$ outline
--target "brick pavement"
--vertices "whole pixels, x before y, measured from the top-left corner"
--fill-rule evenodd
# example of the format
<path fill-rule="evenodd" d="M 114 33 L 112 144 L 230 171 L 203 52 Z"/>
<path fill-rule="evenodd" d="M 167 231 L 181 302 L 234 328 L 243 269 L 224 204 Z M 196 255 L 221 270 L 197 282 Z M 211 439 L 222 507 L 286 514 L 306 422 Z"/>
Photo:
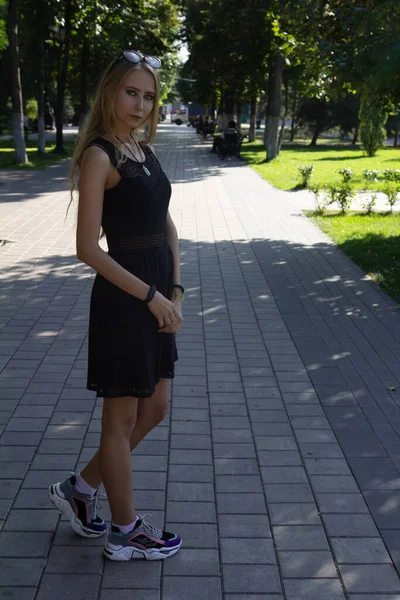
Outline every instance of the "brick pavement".
<path fill-rule="evenodd" d="M 400 383 L 400 319 L 398 307 L 298 211 L 294 194 L 275 191 L 247 166 L 208 154 L 210 143 L 200 140 L 191 128 L 162 125 L 157 138 L 157 151 L 174 187 L 171 211 L 181 238 L 183 284 L 187 289 L 184 326 L 178 341 L 180 355 L 170 411 L 166 420 L 145 439 L 131 456 L 137 509 L 152 513 L 152 520 L 178 530 L 185 540 L 181 552 L 163 563 L 112 563 L 102 559 L 103 540 L 88 540 L 75 536 L 47 499 L 47 484 L 84 465 L 98 446 L 100 431 L 101 401 L 85 389 L 88 304 L 94 272 L 75 258 L 72 219 L 63 224 L 66 204 L 65 164 L 37 174 L 21 174 L 0 187 L 0 238 L 13 242 L 0 247 L 0 411 L 0 519 L 0 597 L 34 600 L 178 600 L 400 600 Z M 104 499 L 102 514 L 109 519 L 109 507 Z"/>

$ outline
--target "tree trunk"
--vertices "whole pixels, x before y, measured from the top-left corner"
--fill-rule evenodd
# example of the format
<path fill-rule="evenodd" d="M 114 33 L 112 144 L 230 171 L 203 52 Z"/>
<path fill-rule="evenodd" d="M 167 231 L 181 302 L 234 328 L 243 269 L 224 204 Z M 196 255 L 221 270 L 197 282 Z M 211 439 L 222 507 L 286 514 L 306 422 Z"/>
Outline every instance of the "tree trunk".
<path fill-rule="evenodd" d="M 399 124 L 400 123 L 396 122 L 395 129 L 394 142 L 393 147 L 396 148 L 398 147 L 399 131 Z"/>
<path fill-rule="evenodd" d="M 291 129 L 290 138 L 290 142 L 294 142 L 295 132 L 295 118 L 297 107 L 297 89 L 296 85 L 294 85 L 293 94 L 292 115 Z"/>
<path fill-rule="evenodd" d="M 250 119 L 249 138 L 249 142 L 252 142 L 256 140 L 256 127 L 255 129 L 256 121 L 256 104 L 257 100 L 255 95 L 251 99 L 251 106 Z"/>
<path fill-rule="evenodd" d="M 223 129 L 227 128 L 228 123 L 233 120 L 234 120 L 234 100 L 232 96 L 228 95 L 227 94 L 224 98 L 224 111 L 222 117 L 223 118 L 222 123 Z"/>
<path fill-rule="evenodd" d="M 284 130 L 287 117 L 289 110 L 289 89 L 288 82 L 284 81 L 285 98 L 285 102 L 284 103 L 285 109 L 279 136 L 278 149 L 278 153 L 280 152 L 282 145 L 284 133 Z"/>
<path fill-rule="evenodd" d="M 237 124 L 236 128 L 239 133 L 241 132 L 242 127 L 241 118 L 242 106 L 240 102 L 237 102 L 236 105 L 236 120 Z"/>
<path fill-rule="evenodd" d="M 45 154 L 46 151 L 45 146 L 45 127 L 44 116 L 45 100 L 44 96 L 45 90 L 45 43 L 44 38 L 40 35 L 39 44 L 39 66 L 38 89 L 38 150 L 40 154 Z"/>
<path fill-rule="evenodd" d="M 274 160 L 278 154 L 278 133 L 282 100 L 281 97 L 281 92 L 284 63 L 284 58 L 280 55 L 276 55 L 269 79 L 268 100 L 266 115 L 266 128 L 264 138 L 264 142 L 266 150 L 266 161 Z"/>
<path fill-rule="evenodd" d="M 355 130 L 354 136 L 353 138 L 352 145 L 356 145 L 358 141 L 359 130 L 359 126 L 357 126 Z"/>
<path fill-rule="evenodd" d="M 7 28 L 10 52 L 11 72 L 11 87 L 12 109 L 12 127 L 14 143 L 14 147 L 16 152 L 16 159 L 18 163 L 27 163 L 28 161 L 24 137 L 24 125 L 23 118 L 22 95 L 19 60 L 18 31 L 18 0 L 9 0 L 7 20 Z"/>
<path fill-rule="evenodd" d="M 85 28 L 83 35 L 84 35 L 83 40 L 81 54 L 81 77 L 80 110 L 79 120 L 81 124 L 82 123 L 88 111 L 88 78 L 89 56 L 90 50 L 87 37 L 87 32 Z"/>
<path fill-rule="evenodd" d="M 56 123 L 56 143 L 55 152 L 64 154 L 65 150 L 63 144 L 63 126 L 64 114 L 65 92 L 68 67 L 71 32 L 72 6 L 72 0 L 66 0 L 65 19 L 65 35 L 64 46 L 60 50 L 62 57 L 61 63 L 58 75 L 57 88 L 57 100 Z"/>
<path fill-rule="evenodd" d="M 315 128 L 311 143 L 310 144 L 311 147 L 315 147 L 317 145 L 317 141 L 321 132 L 321 128 L 319 123 L 317 123 L 316 128 Z"/>

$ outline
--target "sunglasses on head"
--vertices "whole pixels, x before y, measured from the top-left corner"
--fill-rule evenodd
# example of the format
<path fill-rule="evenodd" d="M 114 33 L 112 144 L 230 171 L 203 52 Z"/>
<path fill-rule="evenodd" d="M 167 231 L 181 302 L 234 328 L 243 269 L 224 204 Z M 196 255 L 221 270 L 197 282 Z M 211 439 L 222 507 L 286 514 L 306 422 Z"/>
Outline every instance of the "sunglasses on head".
<path fill-rule="evenodd" d="M 155 69 L 159 69 L 161 66 L 161 61 L 159 58 L 152 56 L 144 55 L 140 52 L 127 50 L 123 50 L 117 58 L 116 62 L 120 62 L 121 60 L 125 60 L 133 64 L 139 64 L 140 62 L 144 62 L 148 64 Z"/>

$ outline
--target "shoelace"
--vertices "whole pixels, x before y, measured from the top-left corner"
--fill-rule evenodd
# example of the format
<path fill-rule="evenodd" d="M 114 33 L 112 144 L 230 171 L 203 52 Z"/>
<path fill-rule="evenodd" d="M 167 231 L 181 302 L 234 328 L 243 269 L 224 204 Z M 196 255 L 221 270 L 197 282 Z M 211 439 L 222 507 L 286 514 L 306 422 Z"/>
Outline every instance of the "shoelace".
<path fill-rule="evenodd" d="M 97 517 L 97 509 L 101 509 L 103 507 L 102 506 L 101 502 L 97 499 L 97 494 L 90 499 L 91 520 L 94 521 Z"/>
<path fill-rule="evenodd" d="M 148 523 L 145 519 L 146 516 L 151 516 L 151 513 L 146 513 L 143 515 L 137 514 L 138 518 L 142 521 L 142 526 L 152 534 L 160 539 L 162 538 L 162 531 L 159 529 L 154 527 Z"/>

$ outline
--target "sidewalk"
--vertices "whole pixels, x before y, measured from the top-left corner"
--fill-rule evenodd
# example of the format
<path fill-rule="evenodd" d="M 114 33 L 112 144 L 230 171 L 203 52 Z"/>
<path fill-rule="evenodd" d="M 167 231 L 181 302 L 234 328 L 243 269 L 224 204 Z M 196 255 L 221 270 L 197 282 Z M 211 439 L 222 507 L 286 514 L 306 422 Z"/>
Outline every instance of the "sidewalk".
<path fill-rule="evenodd" d="M 76 536 L 47 499 L 47 485 L 84 465 L 97 448 L 100 435 L 101 402 L 85 389 L 88 310 L 93 271 L 76 260 L 72 210 L 66 226 L 63 221 L 68 200 L 65 164 L 55 166 L 43 195 L 34 181 L 11 181 L 0 187 L 0 238 L 13 242 L 0 246 L 0 424 L 0 507 L 3 526 L 0 535 L 0 596 L 22 600 L 353 600 L 400 600 L 400 359 L 400 310 L 395 304 L 299 212 L 292 193 L 276 191 L 247 166 L 235 160 L 220 161 L 191 128 L 160 125 L 155 150 L 174 184 L 171 211 L 181 239 L 182 280 L 187 291 L 184 309 L 185 324 L 178 338 L 179 359 L 169 416 L 132 453 L 136 508 L 151 515 L 150 521 L 181 533 L 185 543 L 179 553 L 164 562 L 113 563 L 102 559 L 103 540 L 87 540 Z M 110 518 L 107 500 L 102 501 L 104 518 Z"/>

